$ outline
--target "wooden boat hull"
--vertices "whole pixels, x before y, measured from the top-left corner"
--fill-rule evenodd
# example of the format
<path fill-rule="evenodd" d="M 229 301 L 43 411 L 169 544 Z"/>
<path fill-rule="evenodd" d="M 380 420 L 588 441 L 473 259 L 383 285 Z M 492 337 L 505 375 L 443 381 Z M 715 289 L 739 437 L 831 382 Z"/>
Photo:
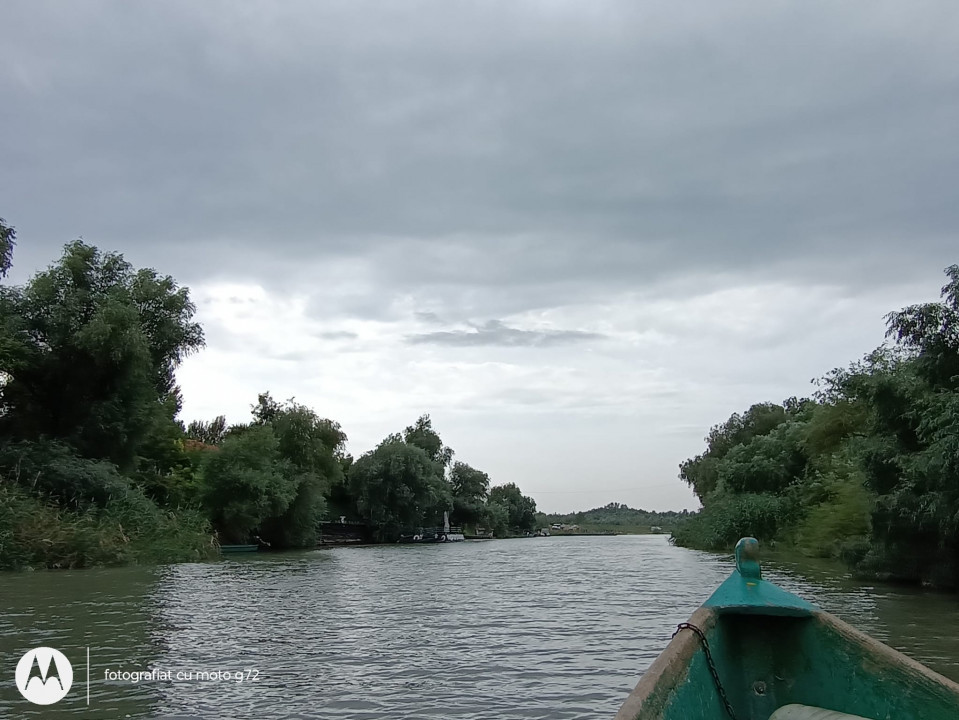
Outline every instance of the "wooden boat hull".
<path fill-rule="evenodd" d="M 753 605 L 722 597 L 719 591 L 690 617 L 689 624 L 703 631 L 721 685 L 736 720 L 768 720 L 778 708 L 795 703 L 811 707 L 789 717 L 817 717 L 811 708 L 820 708 L 874 720 L 956 720 L 959 716 L 959 685 L 857 630 L 837 618 L 764 581 L 748 582 L 736 573 L 725 583 L 758 596 L 765 590 L 775 590 L 783 604 L 763 602 Z M 647 671 L 616 716 L 616 720 L 729 720 L 729 715 L 711 673 L 701 638 L 693 629 L 682 629 Z"/>
<path fill-rule="evenodd" d="M 259 549 L 259 545 L 255 544 L 250 544 L 246 545 L 220 545 L 220 552 L 223 554 L 242 553 L 249 552 L 257 552 Z"/>

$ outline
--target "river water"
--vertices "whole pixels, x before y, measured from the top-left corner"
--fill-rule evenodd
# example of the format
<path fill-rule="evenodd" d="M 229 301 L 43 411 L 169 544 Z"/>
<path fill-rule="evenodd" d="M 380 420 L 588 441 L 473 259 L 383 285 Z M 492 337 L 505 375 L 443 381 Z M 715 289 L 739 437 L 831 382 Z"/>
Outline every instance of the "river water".
<path fill-rule="evenodd" d="M 98 570 L 0 574 L 0 717 L 181 718 L 391 718 L 493 720 L 611 718 L 640 676 L 667 643 L 673 631 L 732 570 L 731 558 L 673 547 L 661 536 L 561 537 L 423 546 L 383 546 L 244 556 L 215 563 Z M 834 564 L 774 558 L 764 564 L 764 575 L 953 679 L 959 680 L 959 600 L 954 596 L 854 582 Z M 22 654 L 36 645 L 58 648 L 72 661 L 74 687 L 60 703 L 46 708 L 26 704 L 14 686 L 14 667 Z M 135 683 L 115 673 L 152 672 L 157 676 Z"/>

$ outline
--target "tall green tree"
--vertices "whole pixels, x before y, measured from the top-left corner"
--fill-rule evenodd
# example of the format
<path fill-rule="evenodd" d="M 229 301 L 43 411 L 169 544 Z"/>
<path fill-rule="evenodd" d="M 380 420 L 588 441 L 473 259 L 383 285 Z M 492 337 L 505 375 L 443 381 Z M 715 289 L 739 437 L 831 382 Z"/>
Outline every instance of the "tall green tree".
<path fill-rule="evenodd" d="M 297 485 L 288 463 L 280 456 L 278 439 L 269 425 L 260 425 L 234 437 L 226 438 L 218 448 L 205 454 L 202 470 L 203 480 L 201 498 L 222 543 L 247 543 L 267 520 L 281 516 L 287 512 L 297 495 Z"/>
<path fill-rule="evenodd" d="M 804 447 L 805 433 L 805 423 L 793 421 L 782 423 L 766 434 L 754 436 L 748 441 L 729 450 L 718 470 L 719 487 L 734 492 L 781 493 L 803 479 L 808 460 Z"/>
<path fill-rule="evenodd" d="M 170 493 L 176 473 L 189 475 L 181 425 L 176 421 L 181 399 L 172 374 L 182 358 L 202 345 L 202 332 L 192 320 L 193 308 L 185 288 L 151 270 L 135 270 L 121 258 L 78 242 L 67 245 L 59 262 L 21 286 L 0 285 L 0 496 L 0 567 L 78 567 L 95 564 L 203 559 L 213 553 L 208 522 L 194 507 L 196 493 Z M 0 220 L 0 278 L 9 270 L 15 233 Z"/>
<path fill-rule="evenodd" d="M 225 437 L 228 429 L 225 415 L 219 415 L 211 421 L 194 420 L 190 422 L 186 429 L 186 436 L 190 439 L 209 445 L 219 445 Z"/>
<path fill-rule="evenodd" d="M 325 496 L 333 485 L 342 485 L 346 437 L 338 423 L 319 417 L 312 409 L 293 401 L 277 402 L 267 393 L 261 393 L 252 408 L 253 420 L 250 424 L 226 429 L 225 417 L 213 422 L 213 434 L 208 424 L 191 424 L 196 434 L 218 440 L 217 444 L 209 443 L 202 469 L 203 501 L 222 536 L 245 543 L 254 533 L 275 547 L 311 547 L 316 543 L 318 526 L 326 511 Z M 249 465 L 245 474 L 236 470 L 244 463 Z"/>
<path fill-rule="evenodd" d="M 534 500 L 528 496 L 524 496 L 516 484 L 508 482 L 508 484 L 492 487 L 489 493 L 489 505 L 499 505 L 506 510 L 508 526 L 511 530 L 523 532 L 535 530 L 536 520 L 536 505 Z"/>
<path fill-rule="evenodd" d="M 494 502 L 488 502 L 484 510 L 483 519 L 484 528 L 493 532 L 494 536 L 501 538 L 510 535 L 510 521 L 509 510 L 507 506 L 503 504 Z"/>
<path fill-rule="evenodd" d="M 432 426 L 432 422 L 428 414 L 424 414 L 412 425 L 406 428 L 403 435 L 404 442 L 421 449 L 425 452 L 432 462 L 437 463 L 441 473 L 451 464 L 453 455 L 452 449 L 446 446 L 439 435 Z"/>
<path fill-rule="evenodd" d="M 141 443 L 159 422 L 172 422 L 166 400 L 178 394 L 173 373 L 183 358 L 203 346 L 202 328 L 192 320 L 195 310 L 186 288 L 180 288 L 171 277 L 160 276 L 152 269 L 135 270 L 119 254 L 101 252 L 79 240 L 67 245 L 59 262 L 34 277 L 26 286 L 9 290 L 6 310 L 11 314 L 4 357 L 7 380 L 3 388 L 4 413 L 0 416 L 0 437 L 17 440 L 34 440 L 44 437 L 62 439 L 86 457 L 108 459 L 126 472 L 135 468 Z"/>
<path fill-rule="evenodd" d="M 350 492 L 355 501 L 358 516 L 370 525 L 375 536 L 381 540 L 396 539 L 401 533 L 427 526 L 435 526 L 441 519 L 443 510 L 451 507 L 451 495 L 449 487 L 442 477 L 437 475 L 435 462 L 424 448 L 405 442 L 400 435 L 390 435 L 373 450 L 358 458 L 351 466 L 348 479 Z"/>
<path fill-rule="evenodd" d="M 181 409 L 180 394 L 176 392 L 168 394 L 161 402 L 162 407 L 154 414 L 152 424 L 147 430 L 137 449 L 136 471 L 130 474 L 151 498 L 162 505 L 168 505 L 172 507 L 197 506 L 200 500 L 197 495 L 196 460 L 188 450 L 184 430 L 177 417 Z"/>
<path fill-rule="evenodd" d="M 343 463 L 347 438 L 338 423 L 320 417 L 311 409 L 292 400 L 285 403 L 274 403 L 267 392 L 260 396 L 260 403 L 254 407 L 254 426 L 270 427 L 277 439 L 277 450 L 291 481 L 296 486 L 296 493 L 288 509 L 282 514 L 267 520 L 263 525 L 264 537 L 269 536 L 271 541 L 283 547 L 306 547 L 316 543 L 318 525 L 326 510 L 325 496 L 333 487 L 343 483 Z M 263 407 L 265 402 L 273 405 L 273 410 L 266 414 L 258 414 L 257 409 Z"/>
<path fill-rule="evenodd" d="M 891 337 L 917 360 L 918 367 L 925 377 L 936 387 L 952 390 L 959 389 L 959 265 L 952 265 L 945 269 L 948 281 L 941 289 L 941 302 L 912 305 L 887 315 L 887 337 Z"/>
<path fill-rule="evenodd" d="M 754 437 L 766 435 L 788 419 L 790 414 L 783 406 L 772 403 L 760 403 L 752 406 L 742 415 L 735 413 L 724 423 L 711 428 L 706 438 L 707 448 L 705 452 L 691 459 L 684 461 L 680 466 L 680 478 L 690 486 L 701 501 L 719 485 L 719 470 L 722 460 L 733 448 L 746 444 Z M 792 407 L 798 407 L 800 403 L 793 403 Z"/>
<path fill-rule="evenodd" d="M 490 479 L 486 473 L 471 467 L 467 464 L 458 461 L 453 464 L 449 476 L 449 483 L 451 488 L 453 505 L 452 520 L 456 525 L 474 525 L 481 524 L 485 517 L 486 502 L 489 492 Z"/>

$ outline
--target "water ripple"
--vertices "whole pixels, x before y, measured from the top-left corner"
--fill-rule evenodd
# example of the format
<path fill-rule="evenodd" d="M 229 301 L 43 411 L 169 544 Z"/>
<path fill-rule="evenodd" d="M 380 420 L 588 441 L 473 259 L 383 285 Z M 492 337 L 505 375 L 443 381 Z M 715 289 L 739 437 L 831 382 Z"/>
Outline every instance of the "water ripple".
<path fill-rule="evenodd" d="M 606 538 L 550 538 L 434 546 L 385 546 L 232 558 L 218 563 L 168 566 L 154 571 L 111 570 L 7 576 L 3 579 L 23 592 L 3 598 L 0 647 L 9 666 L 29 647 L 48 643 L 80 658 L 85 646 L 91 647 L 91 706 L 76 691 L 54 708 L 29 710 L 9 684 L 0 691 L 0 715 L 15 708 L 19 717 L 85 716 L 103 718 L 394 718 L 486 720 L 609 718 L 668 641 L 676 624 L 685 620 L 732 568 L 730 558 L 669 547 L 662 535 Z M 932 603 L 959 627 L 956 604 L 943 596 L 905 595 L 855 584 L 833 568 L 818 574 L 784 562 L 769 567 L 769 577 L 927 662 L 959 675 L 959 644 L 954 637 L 942 641 L 922 620 L 921 605 Z M 150 680 L 137 684 L 104 678 L 105 669 L 230 673 L 229 679 Z M 883 619 L 889 608 L 901 614 L 912 608 L 914 623 L 897 622 L 895 632 Z M 82 662 L 77 677 L 84 681 L 86 669 Z"/>

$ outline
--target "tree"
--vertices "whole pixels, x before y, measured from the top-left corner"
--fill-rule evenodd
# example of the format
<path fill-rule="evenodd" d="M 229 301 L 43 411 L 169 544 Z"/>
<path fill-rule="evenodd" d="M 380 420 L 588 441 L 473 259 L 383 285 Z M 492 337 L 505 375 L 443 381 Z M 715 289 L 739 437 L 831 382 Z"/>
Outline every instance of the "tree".
<path fill-rule="evenodd" d="M 0 416 L 5 412 L 4 387 L 9 380 L 11 367 L 17 355 L 18 346 L 17 335 L 20 325 L 13 310 L 13 300 L 16 294 L 5 286 L 0 285 Z M 0 279 L 4 278 L 11 266 L 13 249 L 15 242 L 15 229 L 7 226 L 0 217 Z"/>
<path fill-rule="evenodd" d="M 44 437 L 62 439 L 86 457 L 110 459 L 124 471 L 135 469 L 140 445 L 159 422 L 173 422 L 164 402 L 179 393 L 174 383 L 174 370 L 183 358 L 203 346 L 202 330 L 192 319 L 195 309 L 185 288 L 179 288 L 172 278 L 158 276 L 154 270 L 135 270 L 119 254 L 103 253 L 77 240 L 66 247 L 60 261 L 34 277 L 26 286 L 8 291 L 5 303 L 13 319 L 7 321 L 3 357 L 8 378 L 3 388 L 3 412 L 0 416 L 0 437 L 30 441 Z"/>
<path fill-rule="evenodd" d="M 954 390 L 959 388 L 959 265 L 952 265 L 944 269 L 949 281 L 940 289 L 943 302 L 912 305 L 887 315 L 887 337 L 892 337 L 899 345 L 917 356 L 924 374 L 934 385 Z"/>
<path fill-rule="evenodd" d="M 348 483 L 359 516 L 370 525 L 378 540 L 396 539 L 403 532 L 438 523 L 438 514 L 449 508 L 451 499 L 449 487 L 442 477 L 437 477 L 434 460 L 423 448 L 405 442 L 395 435 L 388 437 L 375 449 L 356 460 L 350 468 Z"/>
<path fill-rule="evenodd" d="M 227 431 L 226 416 L 220 415 L 208 422 L 197 420 L 191 421 L 186 430 L 186 436 L 191 439 L 209 445 L 219 445 L 225 437 Z"/>
<path fill-rule="evenodd" d="M 485 508 L 483 518 L 484 527 L 493 532 L 496 537 L 504 537 L 508 535 L 510 531 L 509 522 L 509 510 L 505 505 L 493 502 L 488 502 Z"/>
<path fill-rule="evenodd" d="M 803 478 L 808 458 L 803 447 L 805 424 L 792 421 L 781 424 L 769 433 L 751 438 L 747 443 L 735 446 L 728 452 L 719 465 L 718 472 L 720 487 L 737 493 L 754 492 L 780 493 Z"/>
<path fill-rule="evenodd" d="M 959 588 L 959 402 L 959 264 L 945 269 L 948 280 L 941 290 L 941 302 L 911 305 L 886 316 L 887 335 L 895 344 L 881 346 L 860 361 L 832 371 L 819 381 L 815 401 L 788 400 L 781 409 L 769 405 L 755 406 L 742 417 L 736 415 L 710 432 L 707 451 L 681 465 L 682 475 L 703 501 L 703 511 L 683 523 L 672 536 L 679 543 L 704 548 L 725 547 L 743 533 L 798 542 L 805 553 L 840 556 L 861 573 Z"/>
<path fill-rule="evenodd" d="M 506 511 L 510 529 L 522 532 L 535 530 L 536 514 L 536 505 L 533 499 L 523 495 L 517 485 L 512 482 L 504 485 L 493 487 L 489 493 L 489 504 L 502 506 Z"/>
<path fill-rule="evenodd" d="M 297 494 L 297 487 L 287 462 L 280 457 L 278 440 L 270 426 L 258 426 L 238 436 L 227 438 L 217 450 L 206 454 L 203 462 L 201 499 L 223 543 L 246 543 L 268 518 L 281 516 L 287 511 Z"/>
<path fill-rule="evenodd" d="M 453 508 L 452 518 L 457 525 L 475 525 L 483 522 L 490 480 L 487 474 L 472 467 L 465 463 L 456 461 L 450 471 L 449 482 L 452 490 Z"/>
<path fill-rule="evenodd" d="M 325 496 L 333 486 L 343 481 L 343 464 L 346 436 L 338 423 L 320 417 L 310 408 L 290 400 L 286 403 L 277 403 L 264 421 L 256 420 L 253 427 L 264 426 L 271 428 L 277 440 L 277 450 L 291 481 L 296 488 L 296 494 L 289 507 L 284 513 L 268 519 L 262 526 L 264 537 L 269 536 L 271 541 L 282 547 L 307 547 L 315 544 L 318 524 L 326 511 Z M 270 397 L 267 392 L 261 399 Z"/>
<path fill-rule="evenodd" d="M 14 228 L 6 225 L 4 219 L 0 217 L 0 278 L 5 277 L 12 264 L 12 259 L 13 249 L 15 245 L 16 232 Z"/>
<path fill-rule="evenodd" d="M 105 507 L 111 499 L 120 495 L 130 488 L 130 481 L 118 473 L 116 467 L 108 462 L 78 457 L 73 449 L 61 442 L 45 440 L 37 442 L 16 442 L 0 445 L 0 474 L 4 481 L 18 485 L 55 503 L 61 507 L 83 510 L 89 506 Z"/>
<path fill-rule="evenodd" d="M 707 451 L 694 458 L 684 461 L 680 466 L 680 478 L 690 485 L 696 495 L 702 500 L 718 487 L 720 462 L 733 448 L 747 443 L 754 437 L 766 435 L 789 419 L 790 415 L 784 407 L 773 403 L 761 403 L 751 406 L 742 416 L 735 412 L 725 423 L 712 427 L 706 439 Z M 791 409 L 802 407 L 801 402 L 790 399 L 789 404 Z"/>
<path fill-rule="evenodd" d="M 0 496 L 0 567 L 80 567 L 88 564 L 203 559 L 213 552 L 207 519 L 192 506 L 196 501 L 192 463 L 183 446 L 183 427 L 175 420 L 180 408 L 180 393 L 174 382 L 174 369 L 185 356 L 202 345 L 202 331 L 192 320 L 194 310 L 186 290 L 152 270 L 135 270 L 117 254 L 103 254 L 80 241 L 67 245 L 60 260 L 22 286 L 0 285 Z M 9 271 L 16 233 L 0 219 L 0 279 Z"/>
<path fill-rule="evenodd" d="M 282 404 L 272 398 L 270 392 L 265 392 L 258 395 L 257 403 L 251 406 L 254 424 L 263 424 L 271 422 L 279 415 L 283 408 Z"/>
<path fill-rule="evenodd" d="M 179 393 L 169 394 L 162 402 L 162 410 L 155 413 L 153 425 L 148 428 L 139 446 L 135 472 L 131 475 L 148 495 L 159 504 L 174 507 L 195 507 L 199 505 L 197 472 L 199 465 L 196 450 L 208 446 L 188 439 L 181 424 L 176 418 L 181 408 Z"/>
<path fill-rule="evenodd" d="M 325 496 L 333 485 L 343 482 L 345 435 L 338 423 L 319 417 L 312 409 L 293 401 L 277 402 L 267 393 L 261 393 L 252 409 L 253 423 L 226 429 L 226 421 L 222 416 L 210 423 L 191 424 L 195 434 L 217 442 L 218 448 L 211 442 L 203 470 L 205 503 L 215 524 L 233 539 L 254 532 L 275 547 L 310 547 L 315 545 L 318 526 L 326 510 Z M 229 477 L 237 458 L 248 458 L 255 448 L 261 455 L 250 467 L 252 474 L 233 480 Z M 227 503 L 226 515 L 221 512 L 218 503 Z"/>
<path fill-rule="evenodd" d="M 450 448 L 444 445 L 440 436 L 433 428 L 429 414 L 424 414 L 412 425 L 404 431 L 403 438 L 406 443 L 422 449 L 432 462 L 439 463 L 441 473 L 450 465 L 454 453 Z"/>

